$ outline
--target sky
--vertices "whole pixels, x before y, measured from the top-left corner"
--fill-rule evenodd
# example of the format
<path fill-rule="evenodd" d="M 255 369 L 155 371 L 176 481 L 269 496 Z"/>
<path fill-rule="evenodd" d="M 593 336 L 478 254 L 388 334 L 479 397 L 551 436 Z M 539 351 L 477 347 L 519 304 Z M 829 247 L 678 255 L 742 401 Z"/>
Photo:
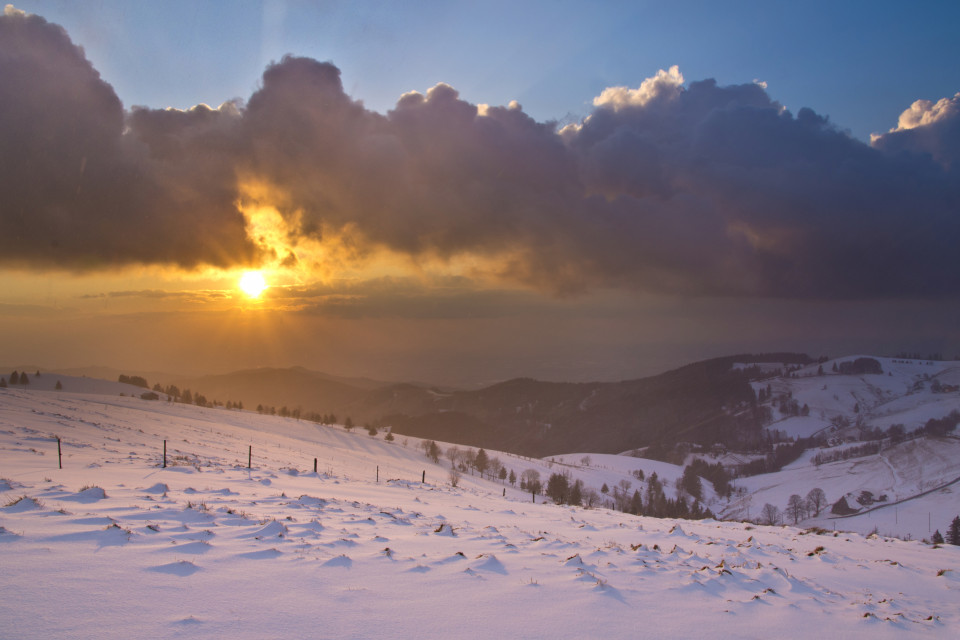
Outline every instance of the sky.
<path fill-rule="evenodd" d="M 473 385 L 520 376 L 557 380 L 615 380 L 653 374 L 694 360 L 740 352 L 797 350 L 819 355 L 913 351 L 960 355 L 960 220 L 960 41 L 960 6 L 949 2 L 893 3 L 628 2 L 422 3 L 382 2 L 21 2 L 6 6 L 0 24 L 0 364 L 69 367 L 92 365 L 194 374 L 263 366 L 303 366 L 336 374 Z M 262 274 L 266 290 L 245 292 L 238 284 L 246 272 Z"/>

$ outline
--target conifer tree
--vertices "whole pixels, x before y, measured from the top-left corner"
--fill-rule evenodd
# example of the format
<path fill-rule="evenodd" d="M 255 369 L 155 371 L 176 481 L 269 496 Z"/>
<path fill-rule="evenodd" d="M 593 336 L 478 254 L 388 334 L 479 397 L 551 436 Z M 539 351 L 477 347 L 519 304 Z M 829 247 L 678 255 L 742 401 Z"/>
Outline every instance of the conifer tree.
<path fill-rule="evenodd" d="M 960 546 L 960 516 L 956 516 L 952 521 L 948 529 L 946 537 L 946 541 L 948 544 Z"/>
<path fill-rule="evenodd" d="M 484 472 L 489 464 L 489 459 L 487 454 L 483 448 L 480 448 L 475 457 L 474 462 L 474 466 L 482 477 Z"/>
<path fill-rule="evenodd" d="M 581 506 L 583 499 L 583 482 L 577 478 L 571 486 L 567 499 L 568 504 L 576 506 Z"/>
<path fill-rule="evenodd" d="M 567 492 L 569 487 L 567 478 L 564 474 L 554 473 L 549 476 L 546 489 L 546 495 L 552 499 L 558 504 L 564 504 Z"/>
<path fill-rule="evenodd" d="M 639 490 L 635 490 L 632 496 L 629 507 L 629 512 L 636 515 L 641 515 L 643 512 L 643 504 L 641 496 Z"/>

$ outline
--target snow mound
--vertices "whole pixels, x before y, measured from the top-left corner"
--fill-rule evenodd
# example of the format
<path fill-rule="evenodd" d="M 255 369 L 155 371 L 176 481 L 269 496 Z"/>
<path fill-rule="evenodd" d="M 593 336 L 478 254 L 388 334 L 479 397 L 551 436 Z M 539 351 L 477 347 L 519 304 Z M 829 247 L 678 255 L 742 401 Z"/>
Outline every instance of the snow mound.
<path fill-rule="evenodd" d="M 88 504 L 107 498 L 105 491 L 101 487 L 95 486 L 91 486 L 83 489 L 72 496 L 67 496 L 61 499 Z"/>
<path fill-rule="evenodd" d="M 262 559 L 272 559 L 281 556 L 282 552 L 275 548 L 238 554 L 238 557 L 257 560 Z"/>
<path fill-rule="evenodd" d="M 6 513 L 21 513 L 27 511 L 37 510 L 43 507 L 37 499 L 25 495 L 8 503 L 3 509 Z"/>
<path fill-rule="evenodd" d="M 161 495 L 169 491 L 168 485 L 158 482 L 150 487 L 142 490 L 146 493 L 151 494 L 156 494 Z"/>
<path fill-rule="evenodd" d="M 301 505 L 307 507 L 321 507 L 325 505 L 326 501 L 320 498 L 319 498 L 304 494 L 299 497 L 296 501 Z"/>
<path fill-rule="evenodd" d="M 352 559 L 348 556 L 341 554 L 330 559 L 324 562 L 322 566 L 329 567 L 341 567 L 350 568 L 353 563 Z"/>
<path fill-rule="evenodd" d="M 145 570 L 153 572 L 184 577 L 190 576 L 200 570 L 201 568 L 189 561 L 182 560 L 179 561 L 148 568 Z"/>
<path fill-rule="evenodd" d="M 272 520 L 259 530 L 252 534 L 252 537 L 259 539 L 274 537 L 282 537 L 286 535 L 288 531 L 285 525 L 276 520 Z"/>
<path fill-rule="evenodd" d="M 506 568 L 498 559 L 494 554 L 480 556 L 481 562 L 478 564 L 474 564 L 470 567 L 476 571 L 483 571 L 496 573 L 506 575 L 508 572 Z"/>
<path fill-rule="evenodd" d="M 163 549 L 164 552 L 171 553 L 197 555 L 206 553 L 211 550 L 211 545 L 204 541 L 195 541 L 183 544 L 172 545 Z"/>
<path fill-rule="evenodd" d="M 0 524 L 0 541 L 11 541 L 21 536 L 13 532 L 8 530 Z"/>

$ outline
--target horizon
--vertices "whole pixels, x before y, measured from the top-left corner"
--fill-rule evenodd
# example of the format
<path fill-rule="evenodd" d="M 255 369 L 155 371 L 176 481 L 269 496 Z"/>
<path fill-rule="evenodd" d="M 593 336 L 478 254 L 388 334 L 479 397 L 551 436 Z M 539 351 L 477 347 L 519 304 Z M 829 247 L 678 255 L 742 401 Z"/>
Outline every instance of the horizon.
<path fill-rule="evenodd" d="M 600 3 L 448 4 L 315 5 L 311 3 L 24 3 L 6 5 L 0 20 L 0 98 L 10 109 L 0 120 L 0 356 L 4 361 L 45 362 L 66 369 L 97 366 L 188 375 L 294 365 L 339 376 L 470 386 L 520 377 L 571 382 L 630 380 L 732 353 L 960 353 L 960 219 L 960 95 L 959 42 L 950 36 L 960 5 L 903 15 L 895 3 L 814 4 L 791 15 L 756 2 L 729 8 L 706 3 Z"/>
<path fill-rule="evenodd" d="M 656 377 L 698 363 L 741 356 L 782 355 L 786 354 L 807 356 L 813 364 L 821 360 L 828 362 L 860 357 L 945 362 L 960 362 L 960 356 L 939 353 L 899 352 L 895 354 L 863 353 L 859 352 L 829 355 L 823 354 L 816 356 L 802 352 L 771 352 L 767 353 L 732 353 L 705 359 L 688 361 L 673 367 L 645 375 L 628 378 L 604 380 L 574 380 L 539 378 L 524 376 L 491 380 L 476 380 L 455 384 L 445 381 L 423 380 L 405 378 L 387 379 L 365 376 L 345 375 L 337 372 L 314 369 L 301 365 L 252 367 L 219 371 L 189 373 L 170 371 L 152 371 L 133 369 L 123 369 L 103 364 L 95 364 L 73 367 L 50 367 L 34 364 L 22 364 L 13 366 L 0 364 L 0 376 L 5 378 L 8 371 L 23 371 L 31 375 L 36 371 L 74 377 L 85 377 L 96 378 L 100 375 L 110 375 L 99 379 L 110 381 L 118 375 L 132 375 L 144 377 L 151 386 L 156 383 L 163 385 L 186 382 L 192 379 L 221 377 L 241 373 L 268 371 L 293 371 L 298 370 L 334 379 L 349 385 L 351 380 L 356 381 L 364 380 L 385 385 L 407 384 L 428 388 L 445 388 L 455 390 L 477 390 L 514 380 L 530 379 L 540 382 L 561 384 L 566 383 L 607 384 Z M 782 362 L 778 360 L 749 360 L 758 364 Z"/>

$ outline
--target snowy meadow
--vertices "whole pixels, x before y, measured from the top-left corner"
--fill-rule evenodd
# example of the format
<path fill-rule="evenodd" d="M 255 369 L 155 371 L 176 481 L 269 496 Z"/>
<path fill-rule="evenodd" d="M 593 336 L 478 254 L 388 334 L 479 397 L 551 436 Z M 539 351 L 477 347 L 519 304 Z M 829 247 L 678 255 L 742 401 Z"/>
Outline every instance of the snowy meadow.
<path fill-rule="evenodd" d="M 451 487 L 448 463 L 428 460 L 415 438 L 374 436 L 292 419 L 119 396 L 114 387 L 72 393 L 68 391 L 0 389 L 0 638 L 265 637 L 368 638 L 452 637 L 758 637 L 785 632 L 792 637 L 954 637 L 960 624 L 960 548 L 837 531 L 636 517 L 613 511 L 544 504 L 509 484 L 466 475 Z M 492 452 L 517 475 L 529 467 L 548 472 L 552 463 Z M 61 441 L 63 470 L 58 468 L 57 437 Z M 165 439 L 169 466 L 161 466 Z"/>

